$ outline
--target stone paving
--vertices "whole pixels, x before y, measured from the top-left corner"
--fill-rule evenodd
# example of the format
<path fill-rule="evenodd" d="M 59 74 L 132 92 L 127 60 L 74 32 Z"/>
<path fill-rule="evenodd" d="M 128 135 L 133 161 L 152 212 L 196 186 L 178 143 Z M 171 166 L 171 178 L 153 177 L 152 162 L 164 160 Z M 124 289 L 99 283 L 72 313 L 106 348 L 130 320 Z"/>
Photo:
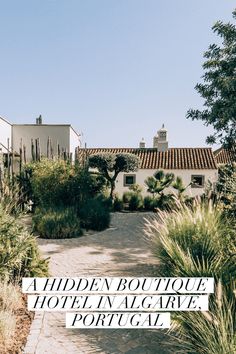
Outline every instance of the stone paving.
<path fill-rule="evenodd" d="M 77 277 L 84 276 L 157 276 L 158 263 L 150 251 L 150 246 L 144 238 L 143 233 L 144 218 L 150 215 L 146 213 L 115 213 L 112 217 L 111 227 L 103 232 L 86 235 L 80 238 L 63 240 L 48 240 L 38 239 L 40 248 L 45 256 L 50 256 L 50 272 L 51 276 Z M 180 353 L 176 343 L 167 336 L 163 330 L 121 329 L 65 329 L 65 313 L 49 312 L 41 314 L 37 312 L 34 319 L 25 349 L 24 354 L 72 354 L 76 353 L 81 354 L 160 354 Z"/>

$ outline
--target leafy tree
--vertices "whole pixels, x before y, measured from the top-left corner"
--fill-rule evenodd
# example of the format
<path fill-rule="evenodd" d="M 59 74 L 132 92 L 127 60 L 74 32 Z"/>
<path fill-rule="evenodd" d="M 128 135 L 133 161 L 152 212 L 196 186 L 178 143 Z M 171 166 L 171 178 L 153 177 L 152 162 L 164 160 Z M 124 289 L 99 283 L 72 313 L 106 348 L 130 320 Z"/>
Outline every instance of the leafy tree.
<path fill-rule="evenodd" d="M 222 166 L 219 169 L 219 177 L 218 181 L 216 185 L 216 194 L 218 201 L 219 206 L 223 211 L 226 216 L 231 217 L 232 221 L 231 225 L 235 227 L 236 229 L 236 172 L 236 164 L 234 163 L 235 164 Z M 234 237 L 235 242 L 236 244 L 235 235 Z"/>
<path fill-rule="evenodd" d="M 112 153 L 98 153 L 100 154 L 95 154 L 89 157 L 88 163 L 89 167 L 98 169 L 98 170 L 106 179 L 110 185 L 110 196 L 113 201 L 113 197 L 114 199 L 115 182 L 119 173 L 122 172 L 127 172 L 136 171 L 139 166 L 139 159 L 136 155 L 127 153 L 114 154 Z"/>
<path fill-rule="evenodd" d="M 235 24 L 218 21 L 213 25 L 212 29 L 222 40 L 222 45 L 213 44 L 209 46 L 208 50 L 204 53 L 204 57 L 206 60 L 203 65 L 205 72 L 203 76 L 203 83 L 197 84 L 195 88 L 205 101 L 203 110 L 191 109 L 187 112 L 187 118 L 191 118 L 193 120 L 202 120 L 206 126 L 211 125 L 214 129 L 214 134 L 207 138 L 207 143 L 211 144 L 219 141 L 220 142 L 227 147 L 235 147 L 236 135 L 236 28 Z M 233 19 L 236 20 L 236 8 L 233 12 Z"/>

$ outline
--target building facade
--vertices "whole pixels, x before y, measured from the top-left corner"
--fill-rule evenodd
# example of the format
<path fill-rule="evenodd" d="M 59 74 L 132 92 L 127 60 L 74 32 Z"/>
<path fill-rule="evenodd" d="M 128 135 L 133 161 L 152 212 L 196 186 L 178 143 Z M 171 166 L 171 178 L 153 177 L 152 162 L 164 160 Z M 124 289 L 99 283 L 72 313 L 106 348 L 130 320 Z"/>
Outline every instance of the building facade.
<path fill-rule="evenodd" d="M 7 146 L 9 140 L 9 145 L 10 151 L 17 155 L 19 154 L 20 148 L 24 148 L 26 161 L 30 161 L 32 158 L 32 146 L 37 140 L 40 146 L 40 155 L 43 157 L 47 157 L 48 153 L 48 143 L 50 140 L 50 155 L 57 156 L 59 148 L 61 152 L 65 152 L 72 155 L 73 160 L 75 156 L 75 150 L 80 144 L 80 134 L 77 133 L 70 124 L 43 124 L 41 116 L 36 119 L 36 124 L 10 124 L 4 119 L 0 117 L 0 147 Z M 4 153 L 8 151 L 3 150 Z"/>
<path fill-rule="evenodd" d="M 218 178 L 218 168 L 211 148 L 168 148 L 167 131 L 163 126 L 153 138 L 153 148 L 146 148 L 144 140 L 141 141 L 139 148 L 106 148 L 82 149 L 78 149 L 79 160 L 84 161 L 84 156 L 88 157 L 95 154 L 106 153 L 118 154 L 119 153 L 130 153 L 139 157 L 140 163 L 139 169 L 135 172 L 125 173 L 120 173 L 117 178 L 116 183 L 116 192 L 120 195 L 129 190 L 129 187 L 134 184 L 137 184 L 141 186 L 143 191 L 143 195 L 148 195 L 147 188 L 144 181 L 149 177 L 154 175 L 158 170 L 162 170 L 166 173 L 173 173 L 177 178 L 177 176 L 181 177 L 185 186 L 188 186 L 185 193 L 191 196 L 195 196 L 203 194 L 208 183 L 215 185 Z M 171 191 L 167 189 L 166 192 Z"/>
<path fill-rule="evenodd" d="M 48 152 L 48 139 L 50 139 L 50 153 L 55 157 L 58 153 L 58 146 L 61 152 L 71 153 L 74 158 L 75 150 L 79 144 L 79 134 L 75 132 L 71 125 L 67 125 L 35 124 L 12 124 L 12 147 L 15 152 L 19 152 L 19 150 L 21 145 L 25 146 L 26 156 L 26 160 L 29 161 L 31 160 L 31 149 L 32 139 L 34 143 L 39 138 L 40 146 L 40 150 L 41 156 L 47 156 Z"/>

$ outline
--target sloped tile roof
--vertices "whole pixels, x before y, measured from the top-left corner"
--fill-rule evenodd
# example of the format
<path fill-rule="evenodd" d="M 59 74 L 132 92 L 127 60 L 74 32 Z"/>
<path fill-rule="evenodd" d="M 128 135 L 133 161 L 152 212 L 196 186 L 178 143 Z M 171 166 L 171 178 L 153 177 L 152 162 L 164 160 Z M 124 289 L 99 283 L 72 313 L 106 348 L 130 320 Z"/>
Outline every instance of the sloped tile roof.
<path fill-rule="evenodd" d="M 236 162 L 236 151 L 234 150 L 228 150 L 221 147 L 215 151 L 214 152 L 215 159 L 218 165 L 219 164 L 229 164 L 233 162 Z"/>
<path fill-rule="evenodd" d="M 165 152 L 161 152 L 154 148 L 92 148 L 88 149 L 77 149 L 78 159 L 82 161 L 91 155 L 101 153 L 131 153 L 137 155 L 140 159 L 141 164 L 140 165 L 140 169 L 166 169 L 170 170 L 177 169 L 217 169 L 217 165 L 211 148 L 170 148 Z"/>

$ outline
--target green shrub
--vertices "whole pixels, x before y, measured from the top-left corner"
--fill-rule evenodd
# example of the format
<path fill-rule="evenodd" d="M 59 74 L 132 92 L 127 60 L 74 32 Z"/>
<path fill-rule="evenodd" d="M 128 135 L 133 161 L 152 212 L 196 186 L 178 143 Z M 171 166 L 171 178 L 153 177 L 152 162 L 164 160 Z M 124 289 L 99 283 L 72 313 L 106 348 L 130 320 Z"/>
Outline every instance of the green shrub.
<path fill-rule="evenodd" d="M 33 218 L 33 229 L 39 233 L 42 238 L 52 239 L 56 239 L 71 238 L 80 236 L 82 233 L 80 225 L 80 221 L 74 209 L 70 208 L 65 208 L 61 209 L 55 209 L 37 210 Z"/>
<path fill-rule="evenodd" d="M 13 279 L 18 280 L 22 277 L 46 276 L 48 272 L 48 261 L 41 258 L 35 237 L 28 232 L 25 227 L 19 224 L 16 218 L 10 216 L 0 208 L 0 278 L 3 279 L 5 278 L 10 280 Z"/>
<path fill-rule="evenodd" d="M 84 203 L 78 210 L 78 214 L 81 220 L 81 224 L 85 229 L 89 229 L 99 231 L 101 231 L 109 227 L 110 221 L 110 200 L 105 199 L 101 197 L 100 197 L 93 199 L 89 199 L 86 201 Z"/>
<path fill-rule="evenodd" d="M 50 160 L 44 159 L 38 162 L 34 162 L 26 166 L 25 170 L 27 171 L 28 180 L 26 181 L 29 183 L 32 190 L 32 196 L 37 205 L 45 207 L 53 205 L 60 205 L 67 201 L 66 191 L 68 187 L 69 180 L 73 175 L 73 171 L 69 163 L 62 160 Z"/>
<path fill-rule="evenodd" d="M 134 185 L 130 185 L 129 190 L 137 194 L 141 194 L 141 193 L 143 189 L 139 184 L 132 184 Z"/>
<path fill-rule="evenodd" d="M 92 198 L 102 191 L 105 187 L 105 179 L 100 175 L 95 173 L 91 173 L 86 169 L 80 168 L 77 166 L 73 166 L 67 162 L 62 160 L 50 160 L 44 159 L 40 161 L 31 163 L 27 165 L 22 173 L 19 177 L 20 182 L 25 195 L 30 199 L 38 206 L 42 208 L 70 206 L 74 206 L 79 205 L 84 202 L 87 198 Z"/>
<path fill-rule="evenodd" d="M 228 295 L 223 286 L 218 282 L 215 287 L 215 294 L 210 296 L 209 312 L 179 312 L 172 315 L 172 327 L 171 331 L 178 335 L 187 353 L 213 354 L 217 353 L 226 354 L 234 354 L 236 351 L 236 338 L 235 333 L 236 329 L 235 324 L 235 296 L 233 301 L 228 299 Z M 235 288 L 231 288 L 232 295 Z"/>
<path fill-rule="evenodd" d="M 122 198 L 124 203 L 129 203 L 131 198 L 133 194 L 134 193 L 130 191 L 128 192 L 124 192 L 123 197 L 124 198 Z"/>
<path fill-rule="evenodd" d="M 143 206 L 143 199 L 141 195 L 142 194 L 137 194 L 133 193 L 131 196 L 129 203 L 129 210 L 134 211 L 140 210 Z"/>
<path fill-rule="evenodd" d="M 116 211 L 122 211 L 124 208 L 124 204 L 122 199 L 121 199 L 117 196 L 115 196 L 113 203 L 113 210 Z"/>
<path fill-rule="evenodd" d="M 155 200 L 150 196 L 145 196 L 144 199 L 144 209 L 148 211 L 153 211 L 154 208 L 154 204 Z"/>
<path fill-rule="evenodd" d="M 159 209 L 162 210 L 170 210 L 175 207 L 176 203 L 176 201 L 173 195 L 174 194 L 160 194 L 155 200 L 154 207 Z"/>
<path fill-rule="evenodd" d="M 170 276 L 211 276 L 224 277 L 226 281 L 229 276 L 228 269 L 230 268 L 236 276 L 236 269 L 235 256 L 231 248 L 230 239 L 230 226 L 223 220 L 221 213 L 210 203 L 208 205 L 197 203 L 191 209 L 184 205 L 180 206 L 180 209 L 172 213 L 164 212 L 160 212 L 158 218 L 149 222 L 147 231 L 155 244 L 156 244 L 155 251 L 163 265 L 163 274 L 170 274 Z"/>
<path fill-rule="evenodd" d="M 236 339 L 235 335 L 236 327 L 236 319 L 235 315 L 236 307 L 236 299 L 234 294 L 236 287 L 236 248 L 231 239 L 232 227 L 222 215 L 220 211 L 211 204 L 196 202 L 190 209 L 185 205 L 180 205 L 178 210 L 176 210 L 172 213 L 160 212 L 158 218 L 154 218 L 146 223 L 146 232 L 153 242 L 156 255 L 161 262 L 161 274 L 170 277 L 214 277 L 217 285 L 217 292 L 209 296 L 209 312 L 194 313 L 192 312 L 180 312 L 173 314 L 173 319 L 176 326 L 173 328 L 183 342 L 189 353 L 200 353 L 204 354 L 225 353 L 234 354 L 236 347 Z"/>

